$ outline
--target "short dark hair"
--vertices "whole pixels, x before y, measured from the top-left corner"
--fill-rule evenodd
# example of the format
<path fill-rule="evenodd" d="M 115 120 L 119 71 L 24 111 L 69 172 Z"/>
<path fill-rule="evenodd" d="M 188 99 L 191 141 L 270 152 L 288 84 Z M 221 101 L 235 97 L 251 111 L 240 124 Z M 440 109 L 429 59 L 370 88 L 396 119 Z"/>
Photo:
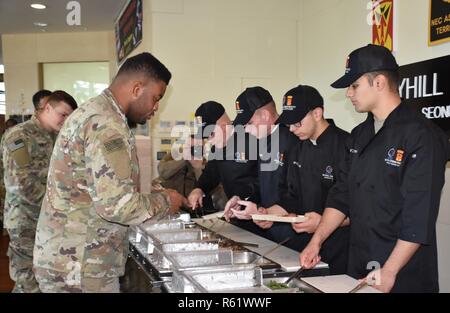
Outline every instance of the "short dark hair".
<path fill-rule="evenodd" d="M 49 97 L 52 93 L 51 91 L 43 89 L 34 94 L 32 98 L 33 104 L 36 110 L 40 109 L 39 108 L 39 105 L 41 100 L 46 97 Z"/>
<path fill-rule="evenodd" d="M 56 90 L 58 91 L 54 91 L 49 97 L 48 101 L 52 106 L 53 104 L 51 103 L 58 102 L 64 102 L 68 104 L 73 110 L 76 110 L 78 106 L 76 101 L 71 95 L 66 92 L 61 90 Z"/>
<path fill-rule="evenodd" d="M 399 85 L 400 79 L 399 72 L 397 71 L 377 71 L 375 72 L 370 72 L 366 74 L 367 77 L 370 85 L 372 86 L 374 80 L 377 76 L 381 75 L 385 76 L 388 82 L 389 87 L 391 91 L 399 93 L 398 92 Z"/>
<path fill-rule="evenodd" d="M 156 58 L 151 54 L 145 52 L 129 58 L 126 60 L 117 73 L 117 77 L 122 75 L 139 73 L 143 74 L 150 79 L 164 81 L 167 85 L 170 82 L 172 75 L 165 65 L 163 64 Z"/>
<path fill-rule="evenodd" d="M 6 122 L 5 124 L 6 128 L 9 128 L 14 126 L 18 124 L 17 120 L 13 119 L 14 118 L 9 118 Z"/>

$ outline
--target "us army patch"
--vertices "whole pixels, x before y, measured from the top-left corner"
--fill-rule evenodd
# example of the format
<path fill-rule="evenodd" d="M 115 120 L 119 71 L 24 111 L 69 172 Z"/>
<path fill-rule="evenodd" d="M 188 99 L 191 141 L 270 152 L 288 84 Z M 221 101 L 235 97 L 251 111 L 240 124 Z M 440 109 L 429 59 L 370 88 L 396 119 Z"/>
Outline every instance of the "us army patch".
<path fill-rule="evenodd" d="M 15 162 L 17 166 L 22 167 L 28 165 L 31 161 L 26 144 L 25 143 L 22 139 L 18 139 L 7 145 L 8 148 L 11 153 L 11 157 Z"/>
<path fill-rule="evenodd" d="M 19 139 L 7 145 L 8 149 L 12 152 L 13 152 L 21 148 L 24 148 L 25 146 L 24 141 L 21 139 Z"/>
<path fill-rule="evenodd" d="M 125 149 L 125 145 L 123 139 L 119 138 L 108 141 L 109 142 L 104 143 L 104 145 L 105 149 L 107 153 L 112 153 L 112 152 L 121 150 Z"/>
<path fill-rule="evenodd" d="M 107 161 L 111 168 L 119 179 L 128 179 L 131 175 L 131 161 L 127 150 L 124 142 L 122 138 L 117 138 L 109 141 L 103 144 Z"/>

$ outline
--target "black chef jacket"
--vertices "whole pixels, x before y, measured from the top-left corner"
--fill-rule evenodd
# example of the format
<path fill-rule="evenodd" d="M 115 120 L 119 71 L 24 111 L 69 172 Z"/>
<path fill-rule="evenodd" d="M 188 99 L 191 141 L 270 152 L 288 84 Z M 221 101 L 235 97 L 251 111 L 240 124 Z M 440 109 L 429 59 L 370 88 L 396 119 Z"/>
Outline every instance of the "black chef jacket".
<path fill-rule="evenodd" d="M 374 132 L 374 116 L 369 114 L 367 120 L 355 128 L 348 143 L 349 157 L 337 184 L 331 189 L 326 206 L 338 209 L 350 218 L 349 275 L 358 278 L 365 277 L 373 268 L 367 269 L 368 263 L 374 260 L 383 266 L 399 240 L 422 244 L 418 250 L 406 266 L 399 272 L 392 292 L 439 292 L 438 277 L 436 236 L 436 227 L 441 191 L 444 184 L 445 167 L 449 152 L 448 140 L 445 134 L 436 126 L 402 103 L 391 113 L 378 133 Z"/>
<path fill-rule="evenodd" d="M 259 153 L 258 164 L 258 174 L 260 201 L 257 205 L 267 208 L 275 204 L 279 201 L 280 195 L 279 185 L 281 181 L 286 181 L 286 176 L 290 151 L 297 145 L 301 143 L 296 136 L 292 134 L 286 126 L 279 124 L 272 134 L 258 141 L 258 149 Z M 252 220 L 248 221 L 233 219 L 232 223 L 251 232 L 270 240 L 274 240 L 272 234 L 269 230 L 265 230 L 256 225 Z M 284 238 L 279 240 L 281 242 Z"/>
<path fill-rule="evenodd" d="M 298 145 L 291 155 L 287 175 L 287 181 L 281 183 L 280 188 L 282 195 L 278 204 L 290 213 L 294 213 L 298 215 L 303 215 L 307 212 L 315 212 L 322 215 L 324 210 L 329 190 L 335 184 L 340 165 L 347 156 L 346 144 L 349 134 L 336 126 L 331 122 L 329 126 L 318 138 L 315 145 L 309 140 L 302 141 L 301 145 Z M 341 227 L 323 244 L 321 255 L 323 261 L 329 264 L 331 274 L 341 274 L 346 272 L 347 268 L 349 233 L 349 227 Z M 313 234 L 302 233 L 298 234 L 293 230 L 291 224 L 277 223 L 271 229 L 271 233 L 280 240 L 288 236 L 292 238 L 286 245 L 298 251 L 302 251 L 309 242 Z"/>
<path fill-rule="evenodd" d="M 257 149 L 254 151 L 257 146 L 257 139 L 249 134 L 245 134 L 245 138 L 239 138 L 235 131 L 223 149 L 217 149 L 213 148 L 208 161 L 195 187 L 202 189 L 205 194 L 209 194 L 213 190 L 222 182 L 226 196 L 230 198 L 236 195 L 242 199 L 249 198 L 248 201 L 259 203 L 259 197 Z"/>
<path fill-rule="evenodd" d="M 294 149 L 297 145 L 301 144 L 300 140 L 293 134 L 289 130 L 285 125 L 279 124 L 274 132 L 267 137 L 259 140 L 259 162 L 258 166 L 259 172 L 260 200 L 260 206 L 267 208 L 277 203 L 280 199 L 280 191 L 278 187 L 282 181 L 286 181 L 287 170 L 289 163 L 289 157 L 290 151 Z"/>

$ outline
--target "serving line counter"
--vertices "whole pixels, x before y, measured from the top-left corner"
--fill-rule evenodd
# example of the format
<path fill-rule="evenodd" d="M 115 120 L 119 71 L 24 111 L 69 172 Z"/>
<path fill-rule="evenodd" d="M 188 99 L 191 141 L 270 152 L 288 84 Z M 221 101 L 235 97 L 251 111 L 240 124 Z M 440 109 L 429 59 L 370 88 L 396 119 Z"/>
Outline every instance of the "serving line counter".
<path fill-rule="evenodd" d="M 289 286 L 282 286 L 282 281 L 286 279 L 299 268 L 298 252 L 261 237 L 222 220 L 206 220 L 199 218 L 188 222 L 180 220 L 174 220 L 151 221 L 136 227 L 130 227 L 129 238 L 130 244 L 129 257 L 125 277 L 121 278 L 123 292 L 272 292 L 274 286 L 284 292 L 320 292 L 302 281 L 294 279 Z M 303 271 L 302 277 L 323 276 L 328 274 L 328 265 L 321 262 L 315 269 Z M 227 283 L 223 285 L 217 284 L 218 280 Z M 241 244 L 250 242 L 251 246 Z"/>

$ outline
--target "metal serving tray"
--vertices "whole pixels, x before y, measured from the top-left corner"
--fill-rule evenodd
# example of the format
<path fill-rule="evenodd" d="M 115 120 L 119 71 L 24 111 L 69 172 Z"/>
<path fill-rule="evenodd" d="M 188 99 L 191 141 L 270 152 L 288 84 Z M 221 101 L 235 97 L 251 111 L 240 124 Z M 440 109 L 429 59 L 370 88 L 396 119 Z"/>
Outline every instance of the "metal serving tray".
<path fill-rule="evenodd" d="M 169 243 L 182 242 L 197 241 L 202 240 L 202 230 L 198 229 L 184 229 L 182 230 L 176 230 L 161 232 L 149 233 L 145 236 L 143 236 L 141 240 L 147 245 L 147 253 L 152 254 L 155 246 L 160 247 L 165 244 Z"/>
<path fill-rule="evenodd" d="M 197 241 L 188 241 L 168 243 L 164 243 L 160 245 L 155 245 L 153 253 L 151 260 L 153 264 L 159 270 L 172 270 L 172 263 L 166 256 L 170 253 L 196 251 L 198 252 L 208 250 L 206 251 L 218 250 L 219 246 L 218 241 L 210 240 L 199 240 Z"/>
<path fill-rule="evenodd" d="M 190 292 L 190 290 L 196 290 L 193 292 L 204 292 L 202 293 L 212 292 L 270 292 L 271 290 L 263 285 L 262 273 L 262 269 L 253 265 L 239 266 L 234 266 L 232 265 L 208 269 L 185 271 L 181 271 L 175 270 L 173 274 L 172 285 L 174 292 Z"/>

